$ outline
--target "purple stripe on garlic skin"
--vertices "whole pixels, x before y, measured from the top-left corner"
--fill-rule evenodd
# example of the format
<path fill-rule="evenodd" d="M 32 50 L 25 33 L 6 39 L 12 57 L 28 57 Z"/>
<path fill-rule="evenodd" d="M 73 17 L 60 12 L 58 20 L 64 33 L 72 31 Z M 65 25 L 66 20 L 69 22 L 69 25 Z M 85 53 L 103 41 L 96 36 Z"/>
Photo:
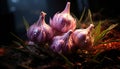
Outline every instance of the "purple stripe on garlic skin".
<path fill-rule="evenodd" d="M 68 32 L 70 29 L 74 31 L 76 27 L 76 19 L 71 16 L 70 13 L 70 2 L 67 2 L 65 9 L 60 13 L 56 13 L 53 17 L 53 19 L 50 18 L 50 24 L 52 28 L 56 31 L 58 31 L 62 33 Z"/>
<path fill-rule="evenodd" d="M 27 36 L 30 41 L 36 42 L 40 42 L 41 43 L 52 39 L 54 34 L 51 27 L 50 26 L 46 24 L 45 19 L 45 17 L 46 13 L 42 12 L 41 11 L 40 16 L 37 22 L 30 26 L 30 27 L 27 31 Z"/>
<path fill-rule="evenodd" d="M 70 42 L 70 35 L 72 34 L 72 30 L 69 30 L 69 31 L 61 36 L 55 36 L 52 41 L 52 43 L 50 47 L 54 52 L 59 52 L 57 53 L 61 52 L 64 52 L 70 50 L 70 49 L 72 46 L 72 44 Z"/>
<path fill-rule="evenodd" d="M 90 26 L 88 28 L 84 29 L 79 29 L 75 30 L 71 36 L 73 40 L 74 44 L 80 48 L 90 48 L 93 44 L 93 38 L 91 36 L 91 32 L 94 27 L 93 23 L 92 25 L 91 23 Z"/>

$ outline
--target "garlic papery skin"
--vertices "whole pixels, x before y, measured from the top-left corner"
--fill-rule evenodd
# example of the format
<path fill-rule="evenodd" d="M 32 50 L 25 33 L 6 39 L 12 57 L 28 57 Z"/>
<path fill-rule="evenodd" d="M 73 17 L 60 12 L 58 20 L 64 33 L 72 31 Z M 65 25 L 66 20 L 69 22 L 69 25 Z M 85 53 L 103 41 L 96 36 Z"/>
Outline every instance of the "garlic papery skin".
<path fill-rule="evenodd" d="M 60 36 L 55 36 L 52 41 L 52 43 L 50 47 L 50 49 L 54 51 L 55 52 L 59 53 L 62 52 L 62 53 L 70 50 L 73 45 L 72 46 L 72 42 L 70 36 L 72 34 L 72 30 L 69 30 L 68 32 Z"/>
<path fill-rule="evenodd" d="M 58 31 L 62 33 L 65 33 L 69 31 L 70 30 L 75 30 L 76 26 L 76 19 L 71 16 L 70 13 L 70 2 L 67 2 L 65 9 L 60 13 L 56 13 L 53 17 L 53 19 L 50 19 L 50 24 L 52 28 L 56 31 Z"/>
<path fill-rule="evenodd" d="M 41 14 L 37 22 L 30 26 L 28 30 L 27 31 L 27 36 L 30 41 L 37 42 L 41 42 L 41 43 L 52 39 L 54 34 L 51 27 L 50 26 L 46 24 L 45 19 L 45 17 L 46 13 L 42 12 L 41 13 Z"/>
<path fill-rule="evenodd" d="M 73 40 L 73 42 L 75 45 L 76 46 L 77 46 L 82 49 L 86 49 L 90 48 L 93 44 L 93 39 L 91 35 L 92 30 L 94 27 L 93 23 L 92 25 L 91 23 L 90 26 L 88 28 L 84 29 L 78 29 L 73 32 L 71 36 Z"/>

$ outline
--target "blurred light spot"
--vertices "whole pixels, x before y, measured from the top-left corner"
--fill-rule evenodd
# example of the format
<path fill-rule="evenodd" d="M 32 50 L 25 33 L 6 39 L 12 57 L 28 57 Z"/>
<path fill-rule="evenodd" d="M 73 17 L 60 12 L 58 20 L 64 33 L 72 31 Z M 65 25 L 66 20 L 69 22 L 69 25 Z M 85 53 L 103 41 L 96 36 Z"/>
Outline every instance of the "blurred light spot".
<path fill-rule="evenodd" d="M 11 0 L 11 2 L 15 3 L 19 2 L 19 0 Z"/>
<path fill-rule="evenodd" d="M 11 12 L 15 12 L 16 11 L 16 7 L 12 6 L 11 8 L 10 6 L 10 10 Z"/>

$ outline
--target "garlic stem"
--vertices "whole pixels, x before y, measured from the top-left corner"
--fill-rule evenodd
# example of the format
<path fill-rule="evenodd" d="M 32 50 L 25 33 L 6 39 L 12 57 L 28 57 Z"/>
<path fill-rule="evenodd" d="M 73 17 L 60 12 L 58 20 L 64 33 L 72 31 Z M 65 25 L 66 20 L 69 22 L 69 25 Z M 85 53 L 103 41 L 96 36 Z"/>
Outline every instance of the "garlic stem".
<path fill-rule="evenodd" d="M 67 2 L 67 4 L 63 12 L 61 13 L 70 13 L 70 2 Z"/>

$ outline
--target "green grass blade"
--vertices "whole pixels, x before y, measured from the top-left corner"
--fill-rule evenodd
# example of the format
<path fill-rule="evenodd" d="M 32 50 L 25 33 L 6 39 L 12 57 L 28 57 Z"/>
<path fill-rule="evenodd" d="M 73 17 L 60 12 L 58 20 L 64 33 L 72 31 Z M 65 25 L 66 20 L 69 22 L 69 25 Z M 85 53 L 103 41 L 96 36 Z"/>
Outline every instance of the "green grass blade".
<path fill-rule="evenodd" d="M 93 59 L 92 58 L 92 62 L 94 62 L 100 64 L 100 61 Z"/>
<path fill-rule="evenodd" d="M 110 26 L 107 30 L 110 30 L 116 27 L 118 24 L 114 24 Z"/>
<path fill-rule="evenodd" d="M 87 17 L 86 18 L 84 22 L 85 23 L 92 24 L 90 23 L 94 24 L 92 20 L 92 15 L 90 10 L 88 9 Z"/>
<path fill-rule="evenodd" d="M 94 44 L 96 47 L 97 43 L 98 45 L 99 43 L 109 31 L 110 30 L 104 30 L 102 33 L 97 36 L 94 40 Z"/>
<path fill-rule="evenodd" d="M 100 33 L 97 37 L 94 38 L 94 45 L 97 45 L 98 44 L 100 40 L 102 40 L 107 33 L 109 33 L 110 30 L 117 26 L 117 24 L 112 24 L 114 25 L 108 26 L 110 27 Z"/>
<path fill-rule="evenodd" d="M 104 42 L 100 42 L 100 44 L 105 44 L 113 42 L 120 42 L 120 40 L 109 40 L 111 41 Z"/>
<path fill-rule="evenodd" d="M 80 28 L 80 24 L 78 18 L 74 15 L 76 14 L 72 13 L 71 14 L 76 20 L 76 27 L 77 29 Z"/>
<path fill-rule="evenodd" d="M 84 9 L 81 16 L 79 20 L 79 23 L 82 21 L 83 17 L 85 14 L 85 7 Z"/>
<path fill-rule="evenodd" d="M 19 46 L 21 46 L 21 44 L 19 42 L 15 41 L 13 41 L 13 43 Z"/>
<path fill-rule="evenodd" d="M 17 40 L 18 38 L 19 43 L 23 46 L 25 47 L 26 45 L 24 40 L 23 40 L 19 37 L 14 34 L 15 33 L 10 32 L 10 34 L 16 38 Z"/>
<path fill-rule="evenodd" d="M 95 35 L 99 35 L 101 31 L 101 24 L 102 24 L 99 20 L 99 23 L 95 29 L 96 31 Z"/>
<path fill-rule="evenodd" d="M 24 16 L 23 18 L 23 22 L 26 30 L 26 32 L 29 27 L 29 24 L 25 18 Z"/>
<path fill-rule="evenodd" d="M 92 35 L 94 38 L 98 36 L 96 35 L 99 35 L 101 30 L 101 24 L 102 24 L 100 20 L 97 26 L 96 26 L 92 34 Z"/>
<path fill-rule="evenodd" d="M 92 23 L 93 25 L 92 16 L 90 9 L 88 9 L 88 13 L 91 24 Z"/>
<path fill-rule="evenodd" d="M 21 42 L 23 43 L 24 41 L 13 33 L 11 31 L 10 34 L 16 38 Z"/>
<path fill-rule="evenodd" d="M 63 54 L 59 53 L 59 54 L 66 62 L 69 66 L 71 69 L 73 65 L 73 63 L 68 60 L 67 57 L 66 58 Z"/>
<path fill-rule="evenodd" d="M 85 13 L 85 7 L 81 15 L 81 16 L 77 22 L 76 27 L 77 29 L 81 28 L 81 22 Z"/>

